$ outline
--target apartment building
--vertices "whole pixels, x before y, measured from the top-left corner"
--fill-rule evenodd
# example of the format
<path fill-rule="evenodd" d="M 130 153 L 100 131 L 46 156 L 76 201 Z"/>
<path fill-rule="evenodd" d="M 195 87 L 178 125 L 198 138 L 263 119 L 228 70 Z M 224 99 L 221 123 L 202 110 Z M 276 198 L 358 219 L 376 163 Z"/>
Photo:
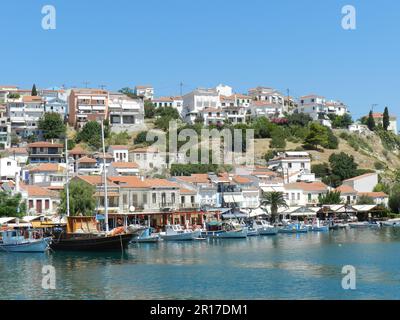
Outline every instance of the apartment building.
<path fill-rule="evenodd" d="M 180 96 L 171 96 L 169 97 L 163 97 L 153 98 L 152 102 L 155 108 L 171 107 L 177 109 L 180 115 L 182 114 L 183 98 Z"/>
<path fill-rule="evenodd" d="M 316 181 L 314 182 L 299 182 L 289 183 L 284 185 L 284 194 L 286 202 L 290 206 L 304 206 L 317 205 L 319 202 L 319 197 L 327 193 L 328 191 L 328 186 L 321 182 Z"/>
<path fill-rule="evenodd" d="M 278 91 L 275 89 L 268 87 L 264 87 L 260 86 L 255 88 L 249 89 L 248 94 L 253 100 L 263 102 L 266 104 L 275 105 L 277 109 L 282 110 L 282 113 L 288 111 L 285 107 L 285 99 L 283 95 Z"/>
<path fill-rule="evenodd" d="M 109 95 L 109 101 L 108 106 L 109 116 L 108 114 L 111 130 L 111 131 L 116 132 L 120 132 L 125 131 L 132 132 L 144 129 L 144 103 L 142 99 L 133 99 L 123 94 L 119 93 L 113 93 Z"/>
<path fill-rule="evenodd" d="M 89 121 L 101 121 L 107 119 L 108 111 L 108 103 L 109 105 L 108 93 L 106 90 L 94 89 L 72 89 L 70 93 L 69 98 L 68 104 L 69 112 L 68 121 L 70 125 L 76 128 L 81 128 Z"/>
<path fill-rule="evenodd" d="M 55 143 L 47 142 L 37 142 L 28 144 L 28 155 L 29 153 L 28 159 L 29 163 L 59 163 L 64 162 L 63 155 L 63 145 Z"/>
<path fill-rule="evenodd" d="M 46 187 L 52 189 L 63 189 L 66 182 L 66 168 L 64 163 L 64 165 L 56 163 L 43 163 L 36 166 L 32 167 L 28 169 L 28 185 L 36 185 L 42 187 Z"/>
<path fill-rule="evenodd" d="M 9 121 L 8 122 L 7 111 L 7 107 L 5 104 L 1 104 L 0 107 L 0 150 L 4 150 L 10 148 L 11 146 L 11 125 Z"/>
<path fill-rule="evenodd" d="M 128 146 L 124 145 L 110 145 L 108 148 L 108 153 L 112 155 L 113 157 L 113 161 L 118 162 L 128 162 L 129 160 L 129 150 Z"/>
<path fill-rule="evenodd" d="M 49 90 L 43 89 L 38 91 L 38 94 L 44 98 L 45 102 L 45 112 L 48 113 L 55 113 L 59 114 L 62 119 L 66 119 L 66 118 L 68 114 L 68 93 L 64 90 Z"/>
<path fill-rule="evenodd" d="M 9 99 L 7 105 L 7 111 L 9 116 L 11 127 L 11 132 L 15 133 L 19 136 L 23 138 L 27 138 L 31 135 L 41 136 L 41 132 L 38 127 L 39 121 L 43 116 L 45 112 L 45 101 L 42 97 L 38 96 L 20 96 L 19 98 L 13 99 Z"/>

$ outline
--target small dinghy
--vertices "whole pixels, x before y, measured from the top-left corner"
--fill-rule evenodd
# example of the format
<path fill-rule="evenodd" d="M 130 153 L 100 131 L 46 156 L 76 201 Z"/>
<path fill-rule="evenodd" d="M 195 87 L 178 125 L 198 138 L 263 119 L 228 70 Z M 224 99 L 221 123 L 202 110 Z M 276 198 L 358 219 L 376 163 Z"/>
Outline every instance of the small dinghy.
<path fill-rule="evenodd" d="M 42 230 L 33 229 L 29 229 L 25 230 L 21 229 L 22 230 L 9 230 L 1 231 L 0 233 L 2 236 L 2 240 L 0 244 L 0 250 L 7 252 L 44 252 L 48 250 L 51 242 L 51 238 L 43 237 L 43 233 Z"/>

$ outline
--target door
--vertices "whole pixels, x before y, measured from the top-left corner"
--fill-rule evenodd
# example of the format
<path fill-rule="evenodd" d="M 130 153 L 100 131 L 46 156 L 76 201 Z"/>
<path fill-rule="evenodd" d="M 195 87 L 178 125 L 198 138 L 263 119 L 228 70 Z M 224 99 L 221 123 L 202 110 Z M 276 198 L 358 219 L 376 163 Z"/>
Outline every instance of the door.
<path fill-rule="evenodd" d="M 42 213 L 42 200 L 37 200 L 36 205 L 36 212 L 38 213 Z"/>

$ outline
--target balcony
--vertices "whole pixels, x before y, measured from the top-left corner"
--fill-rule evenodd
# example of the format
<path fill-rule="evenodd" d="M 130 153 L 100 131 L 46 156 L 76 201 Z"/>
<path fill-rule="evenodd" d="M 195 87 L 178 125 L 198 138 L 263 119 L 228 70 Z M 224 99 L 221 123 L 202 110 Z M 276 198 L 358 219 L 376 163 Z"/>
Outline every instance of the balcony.
<path fill-rule="evenodd" d="M 200 208 L 200 204 L 198 203 L 180 203 L 179 205 L 179 209 L 196 209 Z"/>

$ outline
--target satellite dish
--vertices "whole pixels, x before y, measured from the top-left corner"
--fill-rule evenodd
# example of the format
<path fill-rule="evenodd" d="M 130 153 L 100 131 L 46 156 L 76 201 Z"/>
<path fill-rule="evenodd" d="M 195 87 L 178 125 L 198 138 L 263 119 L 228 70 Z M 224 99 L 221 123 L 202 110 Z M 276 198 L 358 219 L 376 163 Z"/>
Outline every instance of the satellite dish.
<path fill-rule="evenodd" d="M 135 207 L 134 206 L 130 206 L 129 209 L 130 212 L 134 212 L 135 211 Z"/>

